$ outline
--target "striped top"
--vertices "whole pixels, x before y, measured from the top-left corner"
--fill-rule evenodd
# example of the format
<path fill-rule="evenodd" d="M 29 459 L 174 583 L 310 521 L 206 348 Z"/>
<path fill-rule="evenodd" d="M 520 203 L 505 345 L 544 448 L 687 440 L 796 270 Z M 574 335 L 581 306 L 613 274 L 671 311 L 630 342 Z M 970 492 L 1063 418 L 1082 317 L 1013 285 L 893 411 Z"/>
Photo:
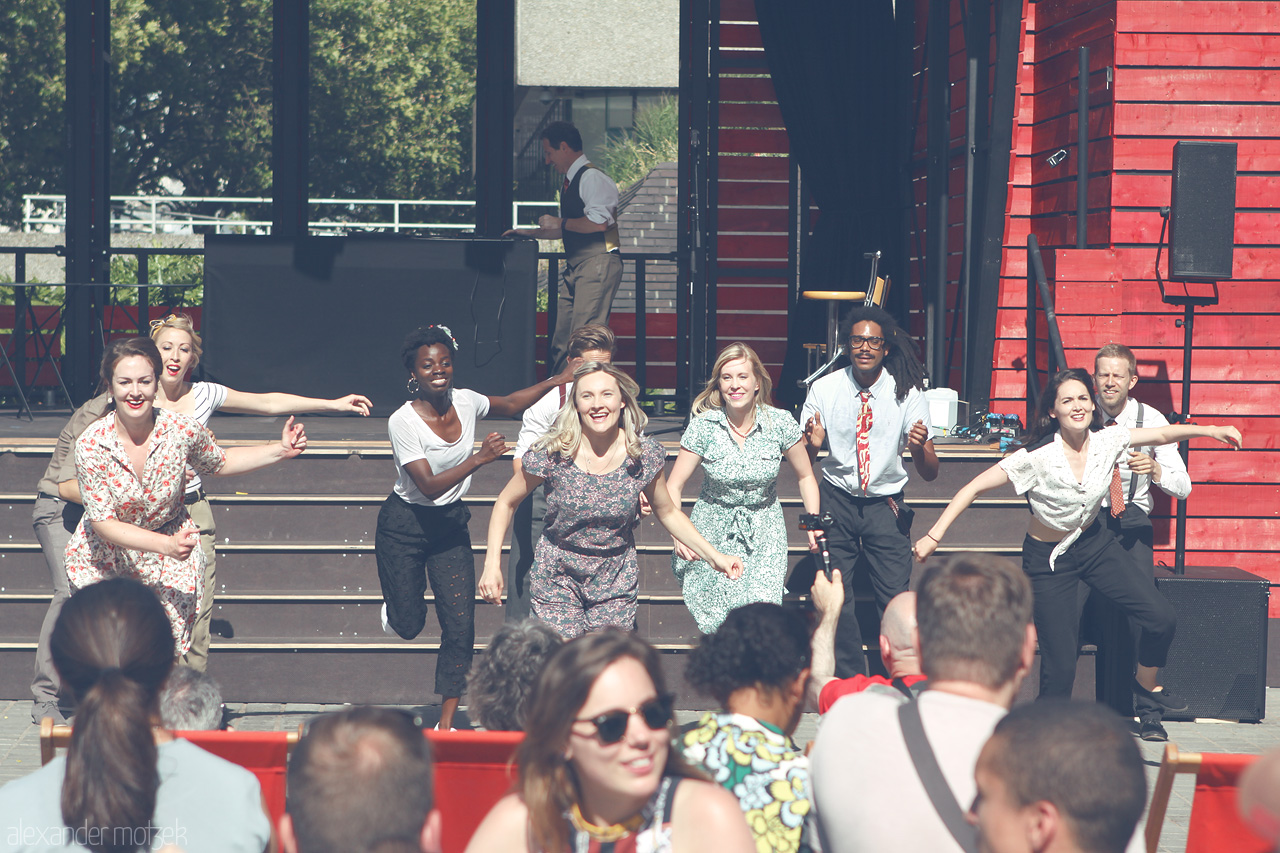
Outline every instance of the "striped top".
<path fill-rule="evenodd" d="M 212 414 L 225 404 L 228 393 L 227 387 L 215 382 L 192 382 L 191 390 L 194 406 L 190 416 L 202 425 L 207 426 Z M 202 485 L 202 481 L 198 473 L 188 468 L 188 478 L 186 493 L 192 493 L 198 491 Z"/>

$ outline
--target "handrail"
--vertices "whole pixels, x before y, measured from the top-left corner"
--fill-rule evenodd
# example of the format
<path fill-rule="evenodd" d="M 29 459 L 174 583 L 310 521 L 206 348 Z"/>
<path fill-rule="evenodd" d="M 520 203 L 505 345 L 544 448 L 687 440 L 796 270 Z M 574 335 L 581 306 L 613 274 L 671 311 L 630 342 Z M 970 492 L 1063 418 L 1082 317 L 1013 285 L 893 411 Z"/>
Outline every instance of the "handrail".
<path fill-rule="evenodd" d="M 1027 338 L 1026 375 L 1028 410 L 1028 419 L 1038 400 L 1040 391 L 1036 353 L 1038 340 L 1037 323 L 1037 293 L 1046 318 L 1048 339 L 1050 344 L 1048 372 L 1049 377 L 1067 366 L 1063 344 L 1055 313 L 1053 296 L 1048 283 L 1037 238 L 1034 234 L 1029 234 L 1027 239 L 1028 255 L 1026 324 Z"/>

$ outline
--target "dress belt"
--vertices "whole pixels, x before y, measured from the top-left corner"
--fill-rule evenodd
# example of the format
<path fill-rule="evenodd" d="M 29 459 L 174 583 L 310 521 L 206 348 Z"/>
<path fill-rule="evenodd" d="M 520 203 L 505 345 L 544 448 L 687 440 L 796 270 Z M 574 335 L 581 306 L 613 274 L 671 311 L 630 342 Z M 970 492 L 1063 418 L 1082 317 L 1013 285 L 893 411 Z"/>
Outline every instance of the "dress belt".
<path fill-rule="evenodd" d="M 200 488 L 195 490 L 185 492 L 183 498 L 183 505 L 189 505 L 193 504 L 196 502 L 207 499 L 207 494 L 203 488 Z"/>

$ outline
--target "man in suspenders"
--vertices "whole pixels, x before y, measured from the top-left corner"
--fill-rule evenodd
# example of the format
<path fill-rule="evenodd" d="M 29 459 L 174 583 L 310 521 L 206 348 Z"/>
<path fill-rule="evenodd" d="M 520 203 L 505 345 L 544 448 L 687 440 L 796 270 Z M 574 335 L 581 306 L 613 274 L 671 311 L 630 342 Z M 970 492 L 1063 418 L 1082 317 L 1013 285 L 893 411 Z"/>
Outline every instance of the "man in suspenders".
<path fill-rule="evenodd" d="M 1110 500 L 1104 499 L 1101 515 L 1108 528 L 1141 566 L 1154 574 L 1153 531 L 1149 516 L 1153 503 L 1150 488 L 1152 483 L 1174 498 L 1185 499 L 1192 487 L 1185 465 L 1174 443 L 1130 452 L 1128 463 L 1118 465 L 1123 506 L 1112 507 Z M 1094 380 L 1097 399 L 1105 425 L 1115 423 L 1128 428 L 1159 428 L 1169 423 L 1158 411 L 1131 398 L 1128 393 L 1138 383 L 1134 353 L 1123 344 L 1107 344 L 1096 353 Z M 1103 642 L 1101 666 L 1109 673 L 1108 679 L 1115 685 L 1131 685 L 1135 659 L 1135 643 L 1131 630 L 1126 625 L 1110 643 Z M 1139 718 L 1141 736 L 1147 740 L 1167 740 L 1161 721 L 1161 707 L 1135 694 L 1133 712 L 1117 706 L 1121 713 L 1136 713 Z"/>
<path fill-rule="evenodd" d="M 563 367 L 571 333 L 582 325 L 606 322 L 622 277 L 619 236 L 616 218 L 619 195 L 617 185 L 601 170 L 590 163 L 584 155 L 581 134 L 571 123 L 559 121 L 548 124 L 540 135 L 546 162 L 564 176 L 560 197 L 560 216 L 545 214 L 539 218 L 537 228 L 514 229 L 505 233 L 544 239 L 562 239 L 566 256 L 566 268 L 558 291 L 557 320 L 548 357 L 548 374 L 553 375 Z"/>

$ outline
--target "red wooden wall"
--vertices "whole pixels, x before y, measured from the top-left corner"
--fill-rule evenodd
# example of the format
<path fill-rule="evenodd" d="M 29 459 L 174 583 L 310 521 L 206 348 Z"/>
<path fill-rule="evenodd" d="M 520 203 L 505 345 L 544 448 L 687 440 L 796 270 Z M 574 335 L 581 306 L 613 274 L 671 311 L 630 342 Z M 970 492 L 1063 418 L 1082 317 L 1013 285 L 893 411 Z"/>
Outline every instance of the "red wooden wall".
<path fill-rule="evenodd" d="M 1182 308 L 1163 304 L 1154 272 L 1162 208 L 1170 203 L 1172 149 L 1177 140 L 1232 140 L 1239 145 L 1234 280 L 1219 284 L 1220 304 L 1196 310 L 1190 410 L 1200 422 L 1232 422 L 1244 431 L 1246 450 L 1233 453 L 1207 440 L 1193 441 L 1189 466 L 1195 487 L 1188 503 L 1188 565 L 1234 565 L 1280 582 L 1280 486 L 1274 473 L 1280 460 L 1280 416 L 1276 404 L 1280 381 L 1280 177 L 1280 31 L 1280 4 L 1242 0 L 1033 0 L 1029 3 L 1015 150 L 1017 158 L 1008 219 L 993 390 L 1001 408 L 1016 410 L 1025 395 L 1025 235 L 1030 229 L 1045 248 L 1069 364 L 1091 369 L 1095 349 L 1111 341 L 1129 344 L 1138 356 L 1140 381 L 1133 395 L 1165 412 L 1180 408 L 1182 372 Z M 1076 51 L 1081 43 L 1091 45 L 1087 235 L 1089 250 L 1074 250 Z M 1156 505 L 1158 559 L 1172 563 L 1172 500 Z M 1044 158 L 1061 146 L 1071 152 L 1067 163 L 1049 168 Z M 1280 599 L 1274 600 L 1272 616 L 1280 615 Z M 1167 250 L 1160 273 L 1167 274 Z"/>
<path fill-rule="evenodd" d="M 764 58 L 753 0 L 720 0 L 720 29 L 718 93 L 718 127 L 715 169 L 717 199 L 715 245 L 717 264 L 717 350 L 740 339 L 755 348 L 777 383 L 786 351 L 788 304 L 788 214 L 789 150 L 788 138 Z M 768 271 L 764 276 L 734 273 L 744 268 Z"/>

